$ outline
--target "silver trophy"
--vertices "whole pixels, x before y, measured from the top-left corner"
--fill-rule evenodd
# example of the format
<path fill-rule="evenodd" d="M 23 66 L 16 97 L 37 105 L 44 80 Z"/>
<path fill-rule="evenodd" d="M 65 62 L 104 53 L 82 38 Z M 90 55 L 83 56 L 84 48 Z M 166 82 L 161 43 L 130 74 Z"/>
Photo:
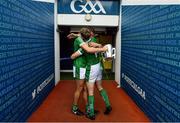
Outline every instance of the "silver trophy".
<path fill-rule="evenodd" d="M 109 44 L 104 45 L 107 46 L 108 50 L 107 51 L 103 53 L 103 56 L 105 60 L 110 60 L 115 59 L 115 55 L 116 49 L 111 46 L 113 45 Z"/>

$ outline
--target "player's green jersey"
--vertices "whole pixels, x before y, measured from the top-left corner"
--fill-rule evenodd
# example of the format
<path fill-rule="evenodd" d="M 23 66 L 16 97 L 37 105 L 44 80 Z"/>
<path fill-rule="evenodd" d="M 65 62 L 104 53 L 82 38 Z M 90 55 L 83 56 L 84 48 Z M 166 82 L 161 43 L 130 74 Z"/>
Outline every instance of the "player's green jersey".
<path fill-rule="evenodd" d="M 98 53 L 88 53 L 83 50 L 84 49 L 79 48 L 78 51 L 81 53 L 79 54 L 83 54 L 85 56 L 86 62 L 88 66 L 91 65 L 92 65 L 96 64 L 100 62 L 100 54 Z M 92 38 L 90 39 L 92 40 L 85 42 L 87 43 L 92 42 L 97 43 L 97 39 L 94 37 Z"/>
<path fill-rule="evenodd" d="M 85 52 L 84 54 L 87 62 L 87 66 L 94 65 L 100 62 L 99 61 L 98 53 L 89 53 Z M 97 43 L 97 39 L 94 37 L 92 37 L 90 41 L 91 42 Z"/>
<path fill-rule="evenodd" d="M 86 59 L 84 54 L 80 55 L 82 56 L 76 58 L 76 59 L 73 60 L 73 65 L 80 68 L 85 68 L 86 66 Z M 74 42 L 74 52 L 78 51 L 78 50 L 81 46 L 82 45 L 85 43 L 82 39 L 81 37 L 77 37 Z"/>
<path fill-rule="evenodd" d="M 98 70 L 98 76 L 102 74 L 101 71 L 102 73 L 103 68 L 100 57 L 101 54 L 99 53 L 88 53 L 84 51 L 84 50 L 80 48 L 81 49 L 78 49 L 79 52 L 85 56 L 86 62 L 86 70 L 85 77 L 88 82 L 92 82 L 93 81 L 94 83 L 94 79 L 93 79 L 94 77 L 96 81 L 97 78 L 96 73 Z M 91 38 L 91 40 L 86 42 L 86 43 L 93 42 L 97 43 L 97 42 L 96 38 L 92 37 L 94 38 Z M 100 66 L 100 67 L 97 66 L 101 65 Z M 99 78 L 102 79 L 102 78 L 103 77 Z"/>

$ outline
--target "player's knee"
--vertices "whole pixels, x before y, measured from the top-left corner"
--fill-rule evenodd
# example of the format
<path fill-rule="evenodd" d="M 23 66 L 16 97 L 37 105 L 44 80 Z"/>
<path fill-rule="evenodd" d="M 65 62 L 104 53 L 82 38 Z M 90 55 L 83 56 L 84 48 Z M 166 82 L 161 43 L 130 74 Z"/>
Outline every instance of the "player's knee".
<path fill-rule="evenodd" d="M 83 90 L 87 91 L 87 88 L 85 84 L 83 87 Z"/>
<path fill-rule="evenodd" d="M 83 85 L 79 85 L 77 88 L 78 91 L 82 91 L 83 89 Z"/>

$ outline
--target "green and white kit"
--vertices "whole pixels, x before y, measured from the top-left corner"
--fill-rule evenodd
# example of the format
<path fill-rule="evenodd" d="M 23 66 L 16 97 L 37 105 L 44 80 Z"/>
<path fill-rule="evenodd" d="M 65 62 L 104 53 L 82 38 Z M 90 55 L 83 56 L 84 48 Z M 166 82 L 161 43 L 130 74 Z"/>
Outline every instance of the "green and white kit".
<path fill-rule="evenodd" d="M 77 58 L 73 60 L 73 77 L 76 79 L 85 79 L 86 67 L 87 63 L 86 65 L 86 60 L 84 55 L 82 53 L 81 57 L 77 57 Z M 78 49 L 80 53 L 81 53 L 79 49 L 81 46 L 82 45 L 85 43 L 81 38 L 82 37 L 77 37 L 74 42 L 74 52 L 78 51 Z"/>
<path fill-rule="evenodd" d="M 78 51 L 80 52 L 80 55 L 81 53 L 84 58 L 85 56 L 86 63 L 86 67 L 85 78 L 87 82 L 93 83 L 97 80 L 102 80 L 102 68 L 99 57 L 97 53 L 89 53 L 83 52 L 85 51 L 80 48 Z M 93 42 L 97 43 L 96 37 L 95 39 L 94 37 L 88 42 L 85 43 Z"/>

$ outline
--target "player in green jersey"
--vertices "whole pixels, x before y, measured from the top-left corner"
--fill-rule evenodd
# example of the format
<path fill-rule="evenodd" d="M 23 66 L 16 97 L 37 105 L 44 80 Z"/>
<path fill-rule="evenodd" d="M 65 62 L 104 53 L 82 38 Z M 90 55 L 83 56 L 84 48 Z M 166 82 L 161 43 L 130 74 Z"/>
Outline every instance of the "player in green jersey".
<path fill-rule="evenodd" d="M 83 89 L 86 90 L 84 84 L 85 75 L 86 69 L 86 60 L 83 54 L 81 57 L 79 57 L 73 61 L 73 77 L 75 78 L 77 87 L 74 95 L 74 100 L 72 108 L 72 112 L 77 115 L 83 115 L 83 112 L 80 111 L 77 105 L 78 104 L 78 100 L 81 92 Z M 92 53 L 99 52 L 103 52 L 107 50 L 107 47 L 100 48 L 96 48 L 90 47 L 84 42 L 87 41 L 90 39 L 90 30 L 86 28 L 83 28 L 80 30 L 81 36 L 76 38 L 74 42 L 74 52 L 76 52 L 76 50 L 79 54 L 81 52 L 77 49 L 81 48 L 85 50 L 87 52 Z M 87 96 L 86 91 L 84 91 L 83 97 L 84 97 L 86 103 L 86 107 L 88 107 L 87 98 Z"/>
<path fill-rule="evenodd" d="M 77 58 L 81 55 L 84 54 L 86 59 L 87 64 L 86 69 L 86 81 L 88 82 L 87 84 L 89 96 L 88 97 L 90 111 L 88 112 L 87 117 L 91 119 L 95 119 L 94 110 L 94 83 L 96 80 L 96 85 L 106 105 L 106 109 L 104 113 L 105 114 L 109 114 L 111 112 L 112 108 L 110 104 L 108 96 L 105 90 L 102 86 L 102 68 L 99 56 L 99 54 L 95 53 L 87 53 L 85 52 L 81 49 L 79 49 L 78 52 L 74 53 L 71 57 L 73 59 Z M 101 44 L 97 44 L 97 41 L 95 37 L 94 36 L 94 32 L 95 31 L 91 30 L 92 31 L 91 40 L 88 42 L 87 43 L 92 47 L 102 47 L 102 45 Z"/>

